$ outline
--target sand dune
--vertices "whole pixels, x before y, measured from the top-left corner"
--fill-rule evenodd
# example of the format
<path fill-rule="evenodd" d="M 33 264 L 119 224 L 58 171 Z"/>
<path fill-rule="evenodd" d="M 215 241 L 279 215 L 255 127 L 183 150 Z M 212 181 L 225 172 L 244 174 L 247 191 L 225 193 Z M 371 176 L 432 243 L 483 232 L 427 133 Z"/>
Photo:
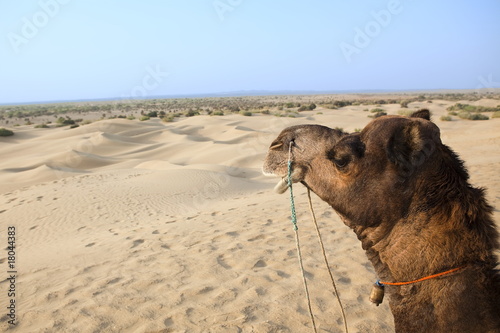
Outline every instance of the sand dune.
<path fill-rule="evenodd" d="M 365 126 L 370 120 L 361 106 L 344 109 L 302 113 L 298 119 L 258 115 L 249 118 L 237 115 L 217 117 L 201 116 L 182 119 L 174 123 L 162 123 L 157 120 L 142 122 L 116 119 L 102 121 L 76 128 L 38 129 L 19 127 L 13 137 L 0 139 L 0 197 L 1 241 L 8 225 L 16 225 L 18 278 L 16 290 L 18 324 L 11 332 L 307 332 L 311 330 L 296 254 L 293 231 L 289 221 L 289 198 L 271 192 L 276 180 L 262 177 L 260 169 L 269 144 L 284 127 L 304 123 L 318 123 L 351 131 Z M 392 317 L 386 302 L 377 308 L 368 302 L 368 294 L 376 277 L 357 239 L 328 206 L 315 197 L 314 204 L 332 268 L 347 315 L 350 332 L 393 332 Z M 500 119 L 479 122 L 463 121 L 439 122 L 443 140 L 465 159 L 474 184 L 487 187 L 489 201 L 500 208 L 500 183 L 497 175 L 500 164 Z M 308 212 L 305 191 L 298 184 L 296 191 L 300 233 L 314 312 L 320 332 L 344 332 L 341 314 L 330 287 Z M 431 108 L 437 120 L 451 102 L 435 101 Z M 7 293 L 5 259 L 0 259 L 4 274 L 0 286 L 2 301 Z M 2 332 L 10 327 L 3 315 L 0 325 Z M 394 114 L 399 108 L 398 104 L 384 107 Z"/>

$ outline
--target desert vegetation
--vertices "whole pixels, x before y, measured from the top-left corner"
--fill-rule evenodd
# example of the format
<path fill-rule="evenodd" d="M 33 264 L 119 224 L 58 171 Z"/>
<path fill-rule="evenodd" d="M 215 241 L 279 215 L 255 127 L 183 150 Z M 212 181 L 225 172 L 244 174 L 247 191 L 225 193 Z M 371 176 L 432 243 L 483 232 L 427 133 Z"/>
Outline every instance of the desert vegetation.
<path fill-rule="evenodd" d="M 10 130 L 4 128 L 0 128 L 0 136 L 10 136 L 14 135 L 14 132 Z"/>
<path fill-rule="evenodd" d="M 399 104 L 401 108 L 400 114 L 404 115 L 413 111 L 412 103 L 423 103 L 437 100 L 457 102 L 449 108 L 450 116 L 454 115 L 464 119 L 487 119 L 481 113 L 491 113 L 491 118 L 499 117 L 500 105 L 496 107 L 476 106 L 464 103 L 464 101 L 471 103 L 484 98 L 500 100 L 500 93 L 493 93 L 481 94 L 475 91 L 467 93 L 435 93 L 421 94 L 403 93 L 387 94 L 299 95 L 192 98 L 175 98 L 136 100 L 96 101 L 16 105 L 8 105 L 0 106 L 0 125 L 11 127 L 22 124 L 29 125 L 48 125 L 54 121 L 56 126 L 67 126 L 84 125 L 96 120 L 120 118 L 132 120 L 145 120 L 159 118 L 166 122 L 172 122 L 177 118 L 201 115 L 219 116 L 231 114 L 237 114 L 248 116 L 259 114 L 283 117 L 297 117 L 302 112 L 316 110 L 318 114 L 326 110 L 333 110 L 353 106 L 366 106 L 365 110 L 370 112 L 369 117 L 374 118 L 387 114 L 383 105 Z M 67 116 L 72 116 L 79 119 L 72 119 Z"/>

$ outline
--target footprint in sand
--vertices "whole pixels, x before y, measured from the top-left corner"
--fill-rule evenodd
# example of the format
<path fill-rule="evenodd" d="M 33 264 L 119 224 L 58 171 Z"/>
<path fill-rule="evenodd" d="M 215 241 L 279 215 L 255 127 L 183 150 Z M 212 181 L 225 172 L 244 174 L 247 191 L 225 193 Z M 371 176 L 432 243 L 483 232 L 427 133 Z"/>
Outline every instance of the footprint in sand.
<path fill-rule="evenodd" d="M 135 239 L 131 248 L 134 248 L 143 243 L 144 243 L 144 239 L 137 239 L 136 241 Z"/>
<path fill-rule="evenodd" d="M 265 261 L 263 260 L 258 260 L 253 267 L 253 268 L 257 268 L 266 267 L 267 265 Z"/>
<path fill-rule="evenodd" d="M 166 328 L 173 326 L 174 324 L 174 320 L 173 322 L 172 318 L 168 317 L 170 318 L 166 318 L 163 323 L 164 323 L 165 327 L 168 327 Z"/>
<path fill-rule="evenodd" d="M 226 269 L 232 269 L 232 267 L 225 262 L 224 259 L 224 255 L 219 255 L 217 258 L 217 263 L 221 266 Z"/>
<path fill-rule="evenodd" d="M 249 242 L 252 242 L 256 240 L 262 240 L 266 238 L 267 237 L 263 234 L 262 234 L 260 235 L 259 235 L 255 237 L 248 239 Z"/>

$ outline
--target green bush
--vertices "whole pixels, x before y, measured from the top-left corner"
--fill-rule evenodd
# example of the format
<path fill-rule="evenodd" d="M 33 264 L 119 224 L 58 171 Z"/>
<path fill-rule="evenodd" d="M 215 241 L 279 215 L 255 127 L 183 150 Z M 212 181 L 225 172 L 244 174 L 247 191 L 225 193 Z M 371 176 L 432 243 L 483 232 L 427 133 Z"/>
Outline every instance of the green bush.
<path fill-rule="evenodd" d="M 217 116 L 223 116 L 224 114 L 224 112 L 222 111 L 214 111 L 212 114 L 212 115 Z"/>
<path fill-rule="evenodd" d="M 415 112 L 415 110 L 406 109 L 402 109 L 397 112 L 400 115 L 405 116 L 409 116 Z"/>
<path fill-rule="evenodd" d="M 240 111 L 240 114 L 244 116 L 252 116 L 252 112 L 248 111 Z"/>
<path fill-rule="evenodd" d="M 469 119 L 472 120 L 489 120 L 489 117 L 480 113 L 474 113 L 473 115 L 472 113 Z"/>
<path fill-rule="evenodd" d="M 162 118 L 163 122 L 173 122 L 175 118 L 176 117 L 172 114 L 167 115 L 169 116 L 165 116 Z"/>
<path fill-rule="evenodd" d="M 492 114 L 492 118 L 500 118 L 500 111 L 497 111 Z"/>
<path fill-rule="evenodd" d="M 408 104 L 411 102 L 407 100 L 404 101 L 403 100 L 400 104 L 402 108 L 408 108 Z"/>
<path fill-rule="evenodd" d="M 13 136 L 14 134 L 14 132 L 10 130 L 4 128 L 0 128 L 0 136 L 5 136 L 3 137 L 9 136 Z"/>
<path fill-rule="evenodd" d="M 76 128 L 80 126 L 78 124 L 74 124 L 70 126 L 70 129 Z"/>
<path fill-rule="evenodd" d="M 369 111 L 372 113 L 384 112 L 384 109 L 379 108 L 375 108 Z"/>
<path fill-rule="evenodd" d="M 140 121 L 145 121 L 150 119 L 150 117 L 146 116 L 142 116 L 140 119 Z"/>
<path fill-rule="evenodd" d="M 35 125 L 34 128 L 48 128 L 50 127 L 45 124 L 37 124 L 39 125 Z"/>
<path fill-rule="evenodd" d="M 270 113 L 270 110 L 266 109 L 267 110 L 264 110 L 260 113 L 267 115 L 271 114 Z"/>
<path fill-rule="evenodd" d="M 459 118 L 469 120 L 488 120 L 489 118 L 489 117 L 480 113 L 472 113 L 467 111 L 463 111 L 458 114 L 458 116 Z"/>
<path fill-rule="evenodd" d="M 440 120 L 443 121 L 452 121 L 452 117 L 448 115 L 444 115 L 440 117 Z"/>
<path fill-rule="evenodd" d="M 126 118 L 129 120 L 135 120 L 136 119 L 135 116 L 131 115 L 130 115 Z"/>
<path fill-rule="evenodd" d="M 75 123 L 76 122 L 69 117 L 65 118 L 63 117 L 59 117 L 57 120 L 58 127 L 70 125 L 74 125 Z"/>
<path fill-rule="evenodd" d="M 189 109 L 185 114 L 186 117 L 190 117 L 194 116 L 199 115 L 199 112 L 192 109 Z"/>
<path fill-rule="evenodd" d="M 476 106 L 472 105 L 459 103 L 456 103 L 456 104 L 447 108 L 448 111 L 456 111 L 477 112 L 491 112 L 500 111 L 499 107 Z"/>
<path fill-rule="evenodd" d="M 388 114 L 384 111 L 381 111 L 377 112 L 372 115 L 368 115 L 368 117 L 372 118 L 376 118 L 387 115 Z"/>

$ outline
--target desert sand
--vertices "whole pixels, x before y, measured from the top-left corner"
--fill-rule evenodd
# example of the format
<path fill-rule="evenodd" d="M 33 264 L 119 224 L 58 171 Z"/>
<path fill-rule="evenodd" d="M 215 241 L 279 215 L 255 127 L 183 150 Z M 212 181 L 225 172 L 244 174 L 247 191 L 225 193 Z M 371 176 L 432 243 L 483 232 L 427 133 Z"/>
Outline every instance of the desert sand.
<path fill-rule="evenodd" d="M 370 120 L 364 106 L 353 106 L 336 110 L 303 111 L 298 118 L 280 118 L 269 115 L 200 116 L 164 123 L 156 119 L 143 122 L 120 119 L 100 121 L 74 129 L 63 128 L 35 129 L 31 126 L 16 127 L 14 137 L 0 138 L 0 259 L 0 331 L 18 332 L 312 332 L 295 246 L 294 233 L 290 220 L 289 196 L 272 192 L 277 179 L 261 176 L 261 166 L 269 144 L 285 126 L 314 123 L 351 131 L 364 127 Z M 334 211 L 314 195 L 313 201 L 332 270 L 347 316 L 350 332 L 393 332 L 393 320 L 386 300 L 377 308 L 367 300 L 372 284 L 377 278 L 356 237 L 340 220 Z M 456 120 L 448 122 L 438 120 L 452 102 L 433 100 L 433 104 L 413 103 L 412 108 L 429 107 L 442 132 L 442 140 L 464 158 L 474 185 L 486 187 L 490 204 L 500 208 L 500 119 L 481 121 Z M 329 282 L 309 213 L 305 189 L 299 184 L 294 187 L 305 268 L 311 294 L 312 306 L 319 332 L 344 332 L 341 313 Z M 6 256 L 8 226 L 16 227 L 16 326 L 9 325 L 7 316 L 9 277 Z M 394 115 L 400 105 L 383 106 Z M 497 208 L 494 220 L 500 224 L 500 215 Z"/>

